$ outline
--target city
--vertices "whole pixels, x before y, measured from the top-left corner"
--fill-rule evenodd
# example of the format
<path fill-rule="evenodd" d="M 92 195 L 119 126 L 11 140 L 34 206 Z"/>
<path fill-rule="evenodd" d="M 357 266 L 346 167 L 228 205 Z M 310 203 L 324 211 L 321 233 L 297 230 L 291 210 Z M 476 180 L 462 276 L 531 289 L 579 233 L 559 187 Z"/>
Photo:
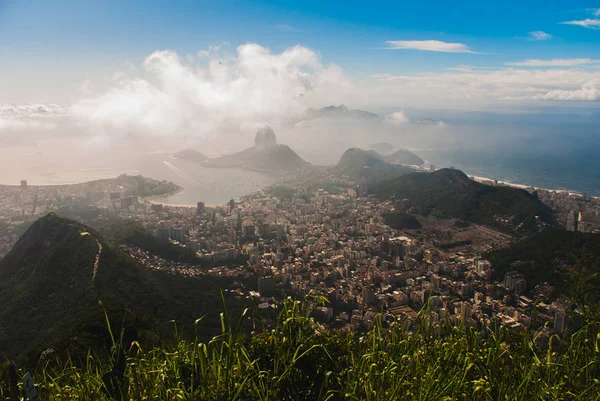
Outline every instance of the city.
<path fill-rule="evenodd" d="M 516 332 L 538 330 L 537 340 L 542 344 L 554 333 L 564 334 L 567 327 L 567 304 L 563 298 L 552 298 L 553 288 L 548 282 L 528 287 L 525 277 L 515 271 L 498 278 L 486 256 L 490 251 L 508 246 L 515 238 L 510 234 L 477 224 L 458 224 L 456 219 L 418 216 L 419 229 L 393 229 L 385 223 L 385 215 L 398 211 L 411 215 L 411 199 L 382 201 L 367 194 L 365 176 L 354 182 L 351 177 L 339 177 L 332 183 L 330 174 L 318 169 L 310 174 L 300 172 L 282 182 L 295 187 L 274 186 L 220 206 L 206 206 L 200 201 L 194 206 L 172 206 L 152 202 L 152 196 L 179 190 L 174 184 L 138 177 L 122 176 L 116 179 L 59 187 L 4 186 L 0 188 L 0 221 L 5 225 L 0 237 L 1 250 L 5 255 L 18 240 L 21 225 L 51 212 L 65 212 L 92 226 L 115 218 L 136 220 L 156 237 L 194 252 L 201 264 L 169 261 L 135 247 L 122 246 L 132 257 L 146 267 L 184 276 L 212 275 L 231 278 L 233 285 L 223 290 L 266 308 L 278 310 L 287 296 L 302 300 L 307 294 L 324 296 L 329 302 L 314 309 L 314 317 L 323 327 L 364 331 L 372 329 L 378 316 L 388 325 L 399 319 L 413 319 L 418 313 L 425 314 L 433 326 L 444 324 L 478 326 L 500 324 Z M 529 188 L 557 211 L 560 223 L 569 229 L 598 232 L 599 226 L 594 224 L 600 205 L 599 199 L 572 193 Z M 320 189 L 315 174 L 328 182 L 329 191 Z"/>

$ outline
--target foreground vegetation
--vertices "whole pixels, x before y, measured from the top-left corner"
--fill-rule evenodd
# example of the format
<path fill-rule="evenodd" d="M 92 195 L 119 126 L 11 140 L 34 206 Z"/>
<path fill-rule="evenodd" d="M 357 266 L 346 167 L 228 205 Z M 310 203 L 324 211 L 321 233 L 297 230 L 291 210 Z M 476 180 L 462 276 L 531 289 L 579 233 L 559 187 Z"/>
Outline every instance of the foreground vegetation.
<path fill-rule="evenodd" d="M 587 324 L 568 339 L 552 338 L 548 349 L 537 348 L 534 335 L 517 335 L 501 328 L 482 330 L 448 326 L 437 333 L 420 317 L 416 322 L 400 321 L 385 329 L 379 324 L 361 338 L 347 332 L 323 331 L 309 316 L 312 303 L 287 300 L 274 326 L 252 336 L 241 334 L 250 314 L 246 311 L 234 324 L 227 313 L 222 314 L 222 333 L 206 342 L 181 339 L 174 347 L 145 349 L 135 342 L 122 345 L 116 337 L 111 359 L 90 352 L 79 364 L 71 360 L 62 363 L 43 357 L 33 373 L 43 400 L 108 400 L 106 384 L 113 389 L 114 398 L 137 400 L 528 400 L 600 400 L 600 336 L 598 322 Z M 8 387 L 4 381 L 2 397 L 8 396 Z"/>

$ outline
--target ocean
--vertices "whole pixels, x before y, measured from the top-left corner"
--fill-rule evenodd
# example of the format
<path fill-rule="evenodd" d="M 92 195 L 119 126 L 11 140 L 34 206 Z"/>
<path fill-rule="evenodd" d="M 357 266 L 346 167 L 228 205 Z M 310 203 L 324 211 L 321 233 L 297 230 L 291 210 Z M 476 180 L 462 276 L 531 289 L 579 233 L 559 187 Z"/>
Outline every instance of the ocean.
<path fill-rule="evenodd" d="M 438 168 L 453 166 L 466 174 L 531 186 L 552 189 L 567 189 L 600 197 L 600 117 L 594 113 L 590 116 L 550 114 L 517 116 L 470 114 L 461 116 L 462 120 L 453 115 L 442 116 L 448 123 L 445 129 L 423 127 L 421 131 L 410 131 L 420 127 L 416 125 L 400 128 L 398 133 L 391 133 L 392 137 L 383 138 L 398 148 L 407 148 Z M 221 204 L 272 184 L 275 178 L 262 173 L 237 169 L 211 169 L 192 162 L 172 158 L 170 151 L 146 151 L 133 148 L 102 152 L 97 150 L 84 152 L 63 142 L 51 141 L 28 147 L 0 147 L 0 184 L 19 185 L 21 179 L 32 185 L 68 184 L 115 177 L 121 174 L 144 175 L 155 179 L 172 181 L 184 188 L 181 192 L 156 200 L 164 203 L 193 205 L 200 201 L 210 204 Z M 313 147 L 302 148 L 292 134 L 283 141 L 294 149 L 296 141 L 299 154 L 309 161 L 318 151 L 318 138 L 310 142 Z M 335 163 L 344 150 L 343 146 L 356 146 L 349 137 L 344 145 L 319 147 L 329 155 L 328 162 Z"/>
<path fill-rule="evenodd" d="M 479 151 L 441 150 L 418 150 L 414 151 L 425 160 L 439 168 L 452 166 L 471 176 L 478 176 L 531 186 L 556 190 L 565 189 L 581 192 L 594 196 L 600 196 L 600 153 L 583 151 L 575 154 L 564 155 L 559 153 L 551 154 L 510 153 Z"/>
<path fill-rule="evenodd" d="M 41 151 L 23 153 L 13 152 L 0 152 L 0 184 L 19 185 L 20 180 L 27 180 L 29 185 L 55 185 L 70 184 L 106 178 L 114 178 L 121 174 L 143 175 L 154 179 L 172 181 L 184 189 L 179 193 L 155 199 L 156 202 L 177 205 L 195 205 L 199 200 L 209 204 L 222 204 L 270 185 L 275 181 L 273 177 L 262 173 L 240 169 L 224 169 L 206 168 L 196 163 L 172 158 L 171 153 L 154 152 L 133 156 L 129 154 L 115 155 L 111 158 L 86 155 L 67 155 L 57 156 L 54 152 L 47 154 Z"/>

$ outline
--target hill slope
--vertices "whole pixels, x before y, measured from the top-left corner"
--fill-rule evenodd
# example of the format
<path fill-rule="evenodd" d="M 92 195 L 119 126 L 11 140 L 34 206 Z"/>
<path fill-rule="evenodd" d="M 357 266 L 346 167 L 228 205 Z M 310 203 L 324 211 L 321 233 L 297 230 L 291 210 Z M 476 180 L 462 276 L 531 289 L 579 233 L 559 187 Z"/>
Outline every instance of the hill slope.
<path fill-rule="evenodd" d="M 255 146 L 233 154 L 227 155 L 217 158 L 207 160 L 204 166 L 211 167 L 235 167 L 266 171 L 292 171 L 303 167 L 308 164 L 299 155 L 286 145 L 277 144 L 275 133 L 269 126 L 264 126 L 258 130 L 255 136 Z"/>
<path fill-rule="evenodd" d="M 580 261 L 594 271 L 600 271 L 600 235 L 596 234 L 584 233 L 555 229 L 537 233 L 511 245 L 510 247 L 494 251 L 485 256 L 493 263 L 494 275 L 499 279 L 503 279 L 504 275 L 510 271 L 516 270 L 524 274 L 529 288 L 544 282 L 548 282 L 552 285 L 556 286 L 559 293 L 564 293 L 569 277 L 569 269 Z M 600 288 L 600 282 L 596 282 L 596 288 Z"/>
<path fill-rule="evenodd" d="M 373 150 L 367 151 L 357 148 L 350 148 L 344 152 L 338 163 L 334 168 L 337 172 L 347 175 L 354 179 L 359 179 L 365 166 L 369 167 L 369 174 L 373 182 L 391 179 L 414 171 L 409 168 L 390 164 L 383 159 L 383 156 Z"/>
<path fill-rule="evenodd" d="M 431 214 L 443 217 L 453 217 L 478 223 L 491 225 L 506 229 L 514 229 L 521 232 L 536 232 L 540 225 L 553 224 L 554 220 L 551 209 L 525 190 L 502 186 L 490 186 L 478 183 L 469 179 L 462 171 L 450 169 L 444 169 L 431 173 L 415 173 L 380 183 L 374 191 L 381 199 L 392 198 L 409 198 L 416 212 L 425 215 Z"/>
<path fill-rule="evenodd" d="M 316 110 L 312 109 L 307 110 L 306 114 L 306 118 L 310 119 L 321 118 L 351 118 L 360 119 L 377 120 L 381 120 L 381 117 L 379 115 L 362 110 L 350 110 L 343 104 L 339 106 L 330 105 Z"/>
<path fill-rule="evenodd" d="M 191 149 L 186 149 L 173 154 L 174 158 L 185 160 L 203 163 L 207 160 L 208 160 L 208 157 L 201 153 L 195 150 Z"/>
<path fill-rule="evenodd" d="M 400 149 L 389 155 L 383 157 L 384 160 L 391 163 L 397 163 L 407 165 L 412 165 L 421 166 L 426 162 L 424 160 L 415 154 L 407 150 L 403 149 Z"/>
<path fill-rule="evenodd" d="M 289 171 L 301 168 L 308 164 L 302 158 L 286 145 L 277 145 L 263 148 L 253 147 L 247 149 L 236 153 L 208 160 L 205 165 L 209 167 L 232 167 L 249 168 L 259 170 L 276 171 L 280 170 Z"/>
<path fill-rule="evenodd" d="M 4 259 L 0 261 L 0 354 L 12 357 L 30 352 L 34 355 L 49 346 L 60 348 L 68 347 L 72 352 L 105 343 L 108 335 L 104 314 L 105 309 L 113 322 L 122 322 L 131 338 L 151 340 L 157 333 L 155 326 L 159 320 L 177 319 L 188 324 L 211 308 L 219 305 L 219 282 L 207 277 L 197 280 L 181 278 L 140 266 L 121 249 L 108 242 L 98 233 L 85 225 L 50 214 L 34 222 Z M 218 324 L 216 315 L 209 324 Z"/>
<path fill-rule="evenodd" d="M 198 265 L 202 263 L 193 250 L 173 244 L 166 239 L 156 237 L 142 226 L 142 224 L 134 220 L 117 220 L 113 222 L 103 226 L 99 230 L 107 239 L 118 244 L 131 246 L 139 248 L 170 261 L 188 263 L 194 265 Z"/>

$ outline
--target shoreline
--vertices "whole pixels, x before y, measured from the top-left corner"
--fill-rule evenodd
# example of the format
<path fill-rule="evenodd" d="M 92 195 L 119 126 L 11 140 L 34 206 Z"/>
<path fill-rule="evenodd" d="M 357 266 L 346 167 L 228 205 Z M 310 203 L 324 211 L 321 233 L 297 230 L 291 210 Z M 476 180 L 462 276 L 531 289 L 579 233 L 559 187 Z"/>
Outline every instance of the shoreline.
<path fill-rule="evenodd" d="M 502 185 L 520 189 L 528 190 L 530 189 L 537 190 L 541 190 L 550 192 L 565 193 L 572 195 L 583 197 L 583 193 L 578 191 L 566 189 L 553 189 L 538 187 L 531 185 L 527 185 L 515 183 L 509 181 L 493 179 L 491 178 L 467 174 L 468 177 L 474 181 L 484 184 L 486 184 L 489 182 L 493 183 L 498 182 L 494 185 Z M 592 198 L 599 198 L 596 196 L 586 195 Z"/>
<path fill-rule="evenodd" d="M 155 205 L 161 205 L 165 207 L 186 208 L 196 208 L 197 206 L 198 205 L 186 204 L 173 204 L 169 203 L 159 202 L 158 202 L 154 200 L 147 202 L 147 203 Z M 206 204 L 203 206 L 210 208 L 222 207 L 225 204 Z"/>

